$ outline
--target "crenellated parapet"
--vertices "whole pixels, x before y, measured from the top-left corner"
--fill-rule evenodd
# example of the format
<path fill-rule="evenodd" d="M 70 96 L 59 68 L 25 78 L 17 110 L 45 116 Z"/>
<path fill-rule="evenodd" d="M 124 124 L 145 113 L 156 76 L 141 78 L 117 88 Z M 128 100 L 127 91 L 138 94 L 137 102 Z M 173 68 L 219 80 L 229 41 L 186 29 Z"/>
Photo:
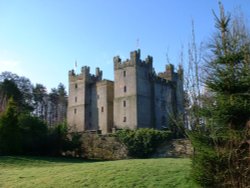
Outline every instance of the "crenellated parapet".
<path fill-rule="evenodd" d="M 123 62 L 119 56 L 115 56 L 113 59 L 114 65 L 114 70 L 122 69 L 127 67 L 131 67 L 140 66 L 147 67 L 152 69 L 153 63 L 153 58 L 152 56 L 148 56 L 145 60 L 146 61 L 142 61 L 140 58 L 140 49 L 136 50 L 138 51 L 134 51 L 130 52 L 130 59 L 128 59 L 124 61 Z"/>
<path fill-rule="evenodd" d="M 83 80 L 89 82 L 94 82 L 102 80 L 102 70 L 101 72 L 100 68 L 96 68 L 96 72 L 95 75 L 90 73 L 90 67 L 88 66 L 83 66 L 81 69 L 81 70 L 80 74 L 76 74 L 74 70 L 70 70 L 69 73 L 69 81 L 73 82 L 77 80 Z"/>
<path fill-rule="evenodd" d="M 174 69 L 174 65 L 170 64 L 167 64 L 169 65 L 166 65 L 165 71 L 163 72 L 158 73 L 158 77 L 163 78 L 170 81 L 176 81 L 180 79 L 181 81 L 183 78 L 183 69 L 180 65 L 179 68 L 176 73 Z"/>

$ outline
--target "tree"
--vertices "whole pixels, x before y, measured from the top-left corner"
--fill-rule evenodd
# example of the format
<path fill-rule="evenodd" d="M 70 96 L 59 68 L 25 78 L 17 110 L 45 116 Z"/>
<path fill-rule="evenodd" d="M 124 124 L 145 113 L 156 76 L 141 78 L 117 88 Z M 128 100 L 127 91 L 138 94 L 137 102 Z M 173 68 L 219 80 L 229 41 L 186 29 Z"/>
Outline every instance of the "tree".
<path fill-rule="evenodd" d="M 13 98 L 10 98 L 10 100 L 8 102 L 7 108 L 5 112 L 0 116 L 0 154 L 19 154 L 21 151 L 21 139 L 20 130 L 18 126 L 18 114 L 19 116 L 17 104 L 14 102 Z"/>
<path fill-rule="evenodd" d="M 67 104 L 67 97 L 64 85 L 60 83 L 58 86 L 58 88 L 53 88 L 49 94 L 49 123 L 50 125 L 62 123 L 64 122 L 66 118 Z"/>
<path fill-rule="evenodd" d="M 45 121 L 47 121 L 48 114 L 48 95 L 46 89 L 46 87 L 41 84 L 36 84 L 36 85 L 33 89 L 34 107 L 34 114 L 38 117 Z"/>
<path fill-rule="evenodd" d="M 202 43 L 198 49 L 195 37 L 194 21 L 193 23 L 192 21 L 192 35 L 191 42 L 189 42 L 188 47 L 188 62 L 184 85 L 185 93 L 184 99 L 185 111 L 185 119 L 186 127 L 193 130 L 200 126 L 201 122 L 201 118 L 200 116 L 202 104 L 202 96 L 204 93 L 202 95 L 202 83 L 201 79 L 202 70 L 201 72 L 202 62 L 202 54 L 201 56 L 202 50 Z"/>
<path fill-rule="evenodd" d="M 15 83 L 17 87 L 20 91 L 22 94 L 22 105 L 23 109 L 25 108 L 27 110 L 32 111 L 32 99 L 33 101 L 32 94 L 32 85 L 29 79 L 25 77 L 21 77 L 16 74 L 14 74 L 10 72 L 2 72 L 0 75 L 0 83 L 2 83 L 6 80 L 10 81 Z"/>
<path fill-rule="evenodd" d="M 249 166 L 249 143 L 250 131 L 249 132 L 250 115 L 250 37 L 241 20 L 231 20 L 230 15 L 225 15 L 223 6 L 220 3 L 220 18 L 215 13 L 215 25 L 218 31 L 214 36 L 209 48 L 211 51 L 209 58 L 206 59 L 206 68 L 207 72 L 205 84 L 214 102 L 205 103 L 206 108 L 203 108 L 203 114 L 206 118 L 205 126 L 201 127 L 193 131 L 189 135 L 195 149 L 193 161 L 193 176 L 200 184 L 206 187 L 248 187 L 250 182 L 249 175 L 250 171 Z"/>
<path fill-rule="evenodd" d="M 0 112 L 4 111 L 6 108 L 8 100 L 12 97 L 12 99 L 16 102 L 19 107 L 19 108 L 23 107 L 23 96 L 21 92 L 18 88 L 14 81 L 5 79 L 1 84 L 0 82 Z"/>
<path fill-rule="evenodd" d="M 48 133 L 48 129 L 46 124 L 40 119 L 38 117 L 30 116 L 32 115 L 25 113 L 23 113 L 18 116 L 18 126 L 20 131 L 21 137 L 21 145 L 23 154 L 43 154 L 45 149 L 44 147 L 46 143 Z"/>

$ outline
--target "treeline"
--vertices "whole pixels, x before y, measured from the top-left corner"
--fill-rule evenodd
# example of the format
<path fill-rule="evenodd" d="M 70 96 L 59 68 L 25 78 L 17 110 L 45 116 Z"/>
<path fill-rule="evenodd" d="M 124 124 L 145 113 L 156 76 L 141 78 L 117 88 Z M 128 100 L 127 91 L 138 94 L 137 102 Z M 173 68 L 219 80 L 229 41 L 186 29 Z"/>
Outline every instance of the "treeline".
<path fill-rule="evenodd" d="M 0 76 L 0 113 L 4 111 L 6 108 L 7 103 L 11 96 L 14 100 L 21 107 L 23 111 L 29 111 L 35 116 L 46 122 L 50 127 L 56 124 L 64 122 L 66 118 L 67 108 L 67 93 L 64 85 L 60 83 L 57 88 L 53 88 L 48 94 L 47 88 L 41 84 L 37 84 L 34 86 L 28 78 L 19 76 L 10 72 L 3 72 Z"/>
<path fill-rule="evenodd" d="M 65 87 L 60 83 L 57 89 L 52 89 L 50 93 L 48 93 L 45 87 L 41 84 L 32 85 L 29 79 L 9 72 L 3 72 L 0 76 L 0 155 L 18 154 L 41 155 L 60 155 L 63 150 L 72 150 L 72 149 L 80 146 L 76 134 L 70 138 L 68 135 L 68 130 L 66 122 L 67 98 Z"/>

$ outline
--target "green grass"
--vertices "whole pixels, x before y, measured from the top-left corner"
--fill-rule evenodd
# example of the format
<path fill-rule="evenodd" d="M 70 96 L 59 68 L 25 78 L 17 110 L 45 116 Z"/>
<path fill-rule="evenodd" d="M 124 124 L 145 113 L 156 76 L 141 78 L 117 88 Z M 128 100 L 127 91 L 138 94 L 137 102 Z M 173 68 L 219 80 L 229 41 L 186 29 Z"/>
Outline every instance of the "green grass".
<path fill-rule="evenodd" d="M 177 187 L 183 188 L 188 187 L 196 188 L 197 187 L 189 178 L 190 167 L 191 163 L 190 159 L 176 159 L 172 158 L 152 159 L 139 159 L 101 162 L 95 161 L 86 161 L 74 159 L 53 158 L 41 157 L 0 157 L 0 187 L 70 187 L 110 187 L 114 188 L 119 187 L 164 187 L 164 188 L 168 187 L 172 188 Z"/>

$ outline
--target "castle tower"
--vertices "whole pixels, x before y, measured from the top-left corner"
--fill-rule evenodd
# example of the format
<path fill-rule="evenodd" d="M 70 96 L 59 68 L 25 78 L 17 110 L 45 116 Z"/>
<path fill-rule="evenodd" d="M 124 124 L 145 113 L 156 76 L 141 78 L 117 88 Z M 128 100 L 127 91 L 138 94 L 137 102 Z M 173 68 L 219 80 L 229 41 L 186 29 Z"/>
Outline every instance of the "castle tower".
<path fill-rule="evenodd" d="M 149 78 L 153 71 L 152 66 L 152 57 L 148 56 L 148 57 L 144 62 L 140 58 L 140 50 L 130 52 L 130 59 L 122 62 L 119 56 L 114 57 L 114 72 L 115 76 L 114 81 L 114 126 L 117 128 L 128 128 L 133 129 L 147 127 L 153 127 L 152 106 L 152 83 Z"/>
<path fill-rule="evenodd" d="M 113 118 L 113 81 L 102 80 L 102 71 L 98 68 L 96 68 L 96 74 L 94 75 L 90 74 L 90 68 L 86 66 L 83 66 L 80 74 L 77 76 L 73 70 L 69 71 L 69 95 L 68 100 L 67 121 L 71 131 L 76 132 L 81 132 L 91 130 L 100 130 L 104 133 L 110 132 L 112 124 Z"/>
<path fill-rule="evenodd" d="M 130 52 L 130 59 L 122 61 L 119 56 L 114 57 L 114 81 L 102 80 L 102 71 L 97 67 L 95 75 L 90 74 L 90 68 L 86 66 L 81 68 L 81 73 L 77 75 L 73 70 L 69 72 L 69 88 L 68 105 L 67 118 L 68 124 L 72 131 L 80 132 L 87 131 L 100 131 L 104 134 L 111 132 L 112 128 L 116 128 L 120 129 L 125 128 L 133 129 L 142 128 L 156 128 L 154 129 L 170 128 L 171 121 L 183 114 L 183 98 L 184 94 L 183 89 L 183 71 L 181 66 L 176 73 L 173 65 L 167 65 L 164 72 L 156 74 L 153 68 L 153 59 L 150 55 L 143 61 L 140 57 L 140 50 Z"/>

